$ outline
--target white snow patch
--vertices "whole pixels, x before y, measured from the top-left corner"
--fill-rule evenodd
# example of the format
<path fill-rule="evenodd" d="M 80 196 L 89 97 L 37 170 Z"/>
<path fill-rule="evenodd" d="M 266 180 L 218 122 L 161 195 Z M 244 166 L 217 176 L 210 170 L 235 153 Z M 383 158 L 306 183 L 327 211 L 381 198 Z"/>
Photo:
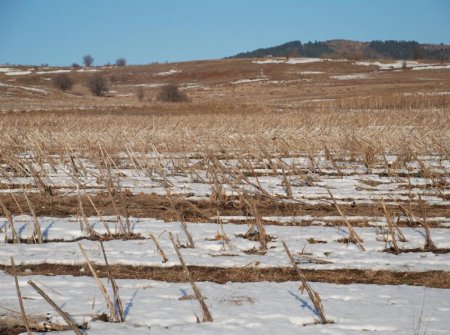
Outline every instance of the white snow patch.
<path fill-rule="evenodd" d="M 15 71 L 11 72 L 6 72 L 5 75 L 12 76 L 14 76 L 27 75 L 32 73 L 32 71 Z"/>
<path fill-rule="evenodd" d="M 252 63 L 259 64 L 275 64 L 284 63 L 287 61 L 284 59 L 268 59 L 264 60 L 252 61 Z"/>
<path fill-rule="evenodd" d="M 308 63 L 321 62 L 325 60 L 326 59 L 316 58 L 297 58 L 281 59 L 277 58 L 279 59 L 269 59 L 254 61 L 252 61 L 252 63 L 259 64 L 279 64 L 283 63 L 288 64 L 301 64 Z"/>
<path fill-rule="evenodd" d="M 353 63 L 356 65 L 365 66 L 378 66 L 380 70 L 400 69 L 404 67 L 406 64 L 406 67 L 411 67 L 421 65 L 416 61 L 398 61 L 390 63 L 384 63 L 377 61 L 361 61 Z"/>
<path fill-rule="evenodd" d="M 322 74 L 325 72 L 319 71 L 301 71 L 297 73 L 302 74 L 309 75 L 312 74 Z"/>
<path fill-rule="evenodd" d="M 77 72 L 97 72 L 101 70 L 96 69 L 79 69 L 81 70 L 77 70 Z"/>
<path fill-rule="evenodd" d="M 430 65 L 414 67 L 413 66 L 412 70 L 427 70 L 444 69 L 450 69 L 450 64 L 446 64 L 448 65 Z"/>
<path fill-rule="evenodd" d="M 49 94 L 49 92 L 45 90 L 32 87 L 21 86 L 17 86 L 25 90 L 36 92 L 38 93 Z"/>
<path fill-rule="evenodd" d="M 39 71 L 35 73 L 38 74 L 51 74 L 62 73 L 66 73 L 71 72 L 71 70 L 63 69 L 58 69 L 60 70 L 44 71 Z"/>
<path fill-rule="evenodd" d="M 159 87 L 167 85 L 166 83 L 146 83 L 142 84 L 139 84 L 133 85 L 139 87 L 143 87 L 152 88 Z"/>
<path fill-rule="evenodd" d="M 196 83 L 186 83 L 182 84 L 182 89 L 190 89 L 199 88 L 203 87 L 203 85 Z"/>
<path fill-rule="evenodd" d="M 24 89 L 24 90 L 36 92 L 39 93 L 48 94 L 51 93 L 45 90 L 41 89 L 40 89 L 33 87 L 23 86 L 19 86 L 2 83 L 0 81 L 0 86 L 4 87 L 8 87 Z"/>
<path fill-rule="evenodd" d="M 338 75 L 330 76 L 330 78 L 338 80 L 345 80 L 362 79 L 368 79 L 369 77 L 369 75 L 365 73 L 353 73 L 355 74 Z"/>
<path fill-rule="evenodd" d="M 17 70 L 12 68 L 6 67 L 7 68 L 0 67 L 0 73 L 7 72 L 8 72 L 19 71 Z"/>
<path fill-rule="evenodd" d="M 128 97 L 136 95 L 132 93 L 127 93 L 125 94 L 117 94 L 117 97 Z"/>
<path fill-rule="evenodd" d="M 437 96 L 450 95 L 450 92 L 445 92 L 446 91 L 442 92 L 420 92 L 412 93 L 406 92 L 408 93 L 404 93 L 401 95 L 408 96 L 416 95 L 423 96 Z"/>
<path fill-rule="evenodd" d="M 244 79 L 231 82 L 231 84 L 239 84 L 252 83 L 257 82 L 266 81 L 269 79 L 267 78 L 256 78 L 252 79 Z"/>
<path fill-rule="evenodd" d="M 161 72 L 153 74 L 153 76 L 169 76 L 174 75 L 178 73 L 179 73 L 183 72 L 180 70 L 172 69 L 170 70 L 165 72 Z"/>
<path fill-rule="evenodd" d="M 290 58 L 287 62 L 286 60 L 286 64 L 302 64 L 306 63 L 323 62 L 324 60 L 325 59 L 317 58 Z"/>

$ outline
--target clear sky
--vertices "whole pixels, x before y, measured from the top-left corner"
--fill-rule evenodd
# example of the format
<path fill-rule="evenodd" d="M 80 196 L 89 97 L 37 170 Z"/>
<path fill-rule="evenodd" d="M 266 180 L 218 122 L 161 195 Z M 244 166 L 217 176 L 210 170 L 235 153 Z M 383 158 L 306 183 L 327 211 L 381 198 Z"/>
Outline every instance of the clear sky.
<path fill-rule="evenodd" d="M 83 55 L 90 54 L 95 58 L 94 64 L 99 66 L 123 56 L 132 64 L 140 64 L 158 61 L 175 61 L 220 58 L 262 47 L 267 47 L 294 40 L 307 41 L 335 39 L 350 39 L 363 41 L 392 39 L 415 40 L 421 42 L 450 44 L 450 0 L 119 0 L 0 0 L 0 63 L 66 65 L 81 61 Z"/>

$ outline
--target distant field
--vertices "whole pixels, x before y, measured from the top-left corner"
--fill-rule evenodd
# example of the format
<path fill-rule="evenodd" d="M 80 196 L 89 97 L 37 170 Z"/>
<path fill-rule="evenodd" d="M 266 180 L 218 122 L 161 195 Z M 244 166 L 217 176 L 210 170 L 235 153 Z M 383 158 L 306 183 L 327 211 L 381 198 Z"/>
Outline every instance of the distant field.
<path fill-rule="evenodd" d="M 90 327 L 89 334 L 152 333 L 176 334 L 180 331 L 207 334 L 226 332 L 264 333 L 359 334 L 363 331 L 391 334 L 408 329 L 408 333 L 444 334 L 449 328 L 450 248 L 450 64 L 430 61 L 359 61 L 306 58 L 265 58 L 220 60 L 118 67 L 66 68 L 0 66 L 0 288 L 0 334 L 18 334 L 25 331 L 13 282 L 16 270 L 33 330 L 42 330 L 44 320 L 52 330 L 67 331 L 67 324 L 26 282 L 31 279 L 82 327 Z M 321 324 L 320 312 L 303 288 L 282 243 L 286 241 L 294 261 L 317 292 L 329 323 Z M 175 251 L 179 250 L 214 320 L 212 324 L 195 323 L 205 318 Z M 163 85 L 176 84 L 189 98 L 189 102 L 163 103 L 156 99 Z M 91 77 L 101 75 L 107 79 L 110 91 L 103 97 L 94 97 L 86 86 Z M 95 281 L 78 244 L 82 245 L 116 308 L 111 308 Z M 75 86 L 64 94 L 52 84 L 55 76 L 65 73 L 75 81 Z M 124 313 L 120 308 L 107 277 L 116 279 Z M 103 323 L 97 319 L 111 321 L 125 319 L 123 323 Z M 18 268 L 10 266 L 12 255 Z"/>

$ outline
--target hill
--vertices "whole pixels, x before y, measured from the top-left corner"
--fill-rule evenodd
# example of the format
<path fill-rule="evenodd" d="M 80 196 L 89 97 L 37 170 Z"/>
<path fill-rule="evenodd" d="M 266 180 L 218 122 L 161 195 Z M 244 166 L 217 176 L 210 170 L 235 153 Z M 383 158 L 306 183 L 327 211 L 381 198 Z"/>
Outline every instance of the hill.
<path fill-rule="evenodd" d="M 253 51 L 240 53 L 229 58 L 243 58 L 274 57 L 316 57 L 339 58 L 357 59 L 372 58 L 395 59 L 424 59 L 445 60 L 450 59 L 450 45 L 438 44 L 421 44 L 416 41 L 402 41 L 390 40 L 384 41 L 376 40 L 369 42 L 363 42 L 347 40 L 331 40 L 327 41 L 319 41 L 303 43 L 300 41 L 293 41 L 276 46 L 267 48 L 261 48 Z"/>

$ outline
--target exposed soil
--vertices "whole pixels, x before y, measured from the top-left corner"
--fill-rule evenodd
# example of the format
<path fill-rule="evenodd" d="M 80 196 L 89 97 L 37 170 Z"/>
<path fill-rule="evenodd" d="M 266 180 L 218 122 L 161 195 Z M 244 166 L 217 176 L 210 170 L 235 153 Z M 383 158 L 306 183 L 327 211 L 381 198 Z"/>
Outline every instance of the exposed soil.
<path fill-rule="evenodd" d="M 399 253 L 415 253 L 430 252 L 436 254 L 445 254 L 450 253 L 450 248 L 413 248 L 403 249 L 399 248 Z M 386 248 L 385 252 L 396 254 L 396 250 L 392 247 L 387 249 Z"/>
<path fill-rule="evenodd" d="M 128 234 L 124 233 L 125 234 L 110 234 L 112 235 L 104 234 L 97 234 L 89 236 L 83 236 L 75 238 L 71 240 L 59 239 L 49 239 L 43 238 L 42 243 L 56 243 L 54 242 L 63 243 L 68 243 L 75 242 L 83 240 L 100 241 L 121 240 L 142 240 L 146 238 L 138 233 L 139 234 L 132 233 Z M 25 244 L 36 244 L 32 238 L 26 239 L 21 238 L 18 242 Z M 5 242 L 11 244 L 17 243 L 17 241 L 13 239 L 9 239 Z"/>
<path fill-rule="evenodd" d="M 339 284 L 355 284 L 402 285 L 423 286 L 437 288 L 450 288 L 450 273 L 445 271 L 402 272 L 383 270 L 363 270 L 351 269 L 317 270 L 306 269 L 302 270 L 309 281 Z M 195 281 L 207 281 L 222 284 L 229 282 L 255 282 L 264 281 L 277 282 L 294 281 L 298 280 L 297 274 L 292 268 L 284 267 L 259 268 L 255 267 L 235 267 L 231 268 L 198 266 L 188 266 Z M 154 266 L 113 265 L 112 270 L 113 276 L 118 279 L 147 279 L 171 282 L 187 282 L 181 266 L 164 267 Z M 17 266 L 18 275 L 22 276 L 31 275 L 45 275 L 50 276 L 59 275 L 90 276 L 89 270 L 81 271 L 82 265 L 44 264 Z M 106 266 L 97 264 L 96 269 L 100 277 L 108 277 L 108 272 Z M 11 266 L 1 265 L 0 269 L 11 274 Z"/>
<path fill-rule="evenodd" d="M 11 325 L 5 322 L 2 322 L 2 320 L 0 320 L 0 334 L 5 335 L 16 335 L 24 333 L 26 333 L 27 330 L 26 330 L 25 326 L 19 325 Z"/>
<path fill-rule="evenodd" d="M 187 222 L 211 222 L 210 217 L 216 216 L 218 211 L 222 216 L 232 216 L 251 215 L 251 211 L 246 206 L 242 206 L 236 199 L 230 197 L 223 201 L 195 200 L 184 199 L 180 197 L 173 197 L 175 212 L 166 196 L 151 194 L 132 195 L 128 192 L 114 195 L 114 201 L 120 214 L 125 216 L 125 207 L 129 215 L 135 217 L 149 217 L 169 221 L 179 220 L 180 216 Z M 319 218 L 323 216 L 340 216 L 334 205 L 312 205 L 297 203 L 278 202 L 267 198 L 255 199 L 260 216 L 293 216 L 310 215 Z M 50 196 L 29 193 L 29 197 L 38 216 L 68 217 L 78 215 L 78 196 L 70 196 L 56 195 Z M 348 216 L 378 216 L 382 214 L 377 204 L 355 204 L 350 201 L 348 205 L 340 205 L 341 210 Z M 107 194 L 99 193 L 90 197 L 102 215 L 116 215 L 113 204 Z M 448 217 L 448 207 L 434 205 L 426 208 L 426 217 Z M 11 195 L 0 195 L 1 199 L 12 213 L 17 215 L 22 213 Z M 98 215 L 87 198 L 82 197 L 83 209 L 87 216 L 93 216 Z M 29 214 L 28 205 L 22 195 L 15 195 L 16 199 L 24 213 Z M 299 223 L 282 223 L 274 221 L 264 221 L 265 224 L 282 225 L 308 225 L 312 223 L 307 221 Z M 422 216 L 423 208 L 414 203 L 411 211 L 418 217 Z M 391 213 L 400 213 L 399 209 L 394 206 L 386 206 Z M 354 222 L 355 226 L 367 226 L 367 222 Z M 343 225 L 343 220 L 328 223 L 332 225 Z M 410 226 L 408 221 L 400 221 L 399 226 Z M 234 221 L 234 223 L 249 223 L 244 221 Z M 434 223 L 429 223 L 431 227 L 438 226 Z"/>
<path fill-rule="evenodd" d="M 28 324 L 31 331 L 34 332 L 45 333 L 55 331 L 68 331 L 72 329 L 62 321 L 62 323 L 55 323 L 49 322 L 46 316 L 41 316 L 27 315 Z M 20 313 L 16 314 L 12 313 L 10 314 L 0 315 L 0 335 L 16 335 L 28 332 L 24 324 Z M 93 316 L 92 319 L 105 321 L 106 315 L 103 314 L 98 316 Z M 82 330 L 87 329 L 87 322 L 82 324 L 77 324 L 78 328 Z"/>

